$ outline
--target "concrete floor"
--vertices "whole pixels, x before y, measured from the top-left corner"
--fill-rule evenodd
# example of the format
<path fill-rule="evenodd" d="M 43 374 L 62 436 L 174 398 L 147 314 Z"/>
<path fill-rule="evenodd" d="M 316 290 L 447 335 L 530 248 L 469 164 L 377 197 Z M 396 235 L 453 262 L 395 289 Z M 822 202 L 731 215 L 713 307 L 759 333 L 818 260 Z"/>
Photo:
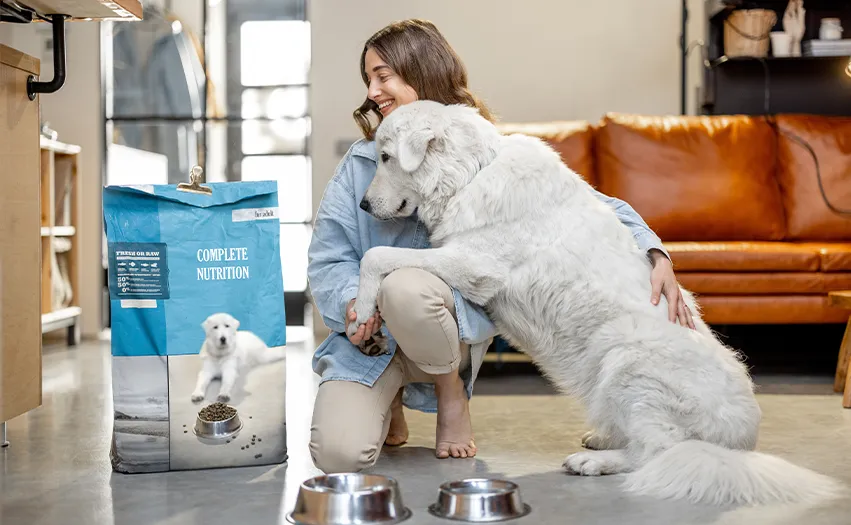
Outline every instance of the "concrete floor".
<path fill-rule="evenodd" d="M 76 348 L 46 347 L 44 355 L 44 406 L 8 423 L 10 447 L 0 451 L 0 525 L 71 525 L 283 524 L 294 503 L 300 482 L 317 474 L 306 451 L 316 381 L 308 366 L 313 342 L 306 330 L 295 330 L 287 338 L 304 340 L 292 346 L 287 363 L 287 419 L 289 463 L 281 466 L 127 475 L 112 472 L 108 455 L 112 423 L 109 343 L 86 343 Z M 426 511 L 442 481 L 474 476 L 500 477 L 517 481 L 533 513 L 512 523 L 679 524 L 766 523 L 851 524 L 851 498 L 820 508 L 773 507 L 750 509 L 716 509 L 628 496 L 620 491 L 618 477 L 582 478 L 564 475 L 559 468 L 564 456 L 577 450 L 584 428 L 581 410 L 569 399 L 554 396 L 540 379 L 482 379 L 471 407 L 480 455 L 470 460 L 436 460 L 433 456 L 434 416 L 408 412 L 412 435 L 406 447 L 386 449 L 373 471 L 397 477 L 413 516 L 406 524 L 441 523 Z M 764 393 L 758 397 L 765 413 L 760 449 L 851 483 L 851 410 L 842 410 L 839 397 L 830 393 L 826 380 L 800 381 L 800 389 L 773 378 Z"/>

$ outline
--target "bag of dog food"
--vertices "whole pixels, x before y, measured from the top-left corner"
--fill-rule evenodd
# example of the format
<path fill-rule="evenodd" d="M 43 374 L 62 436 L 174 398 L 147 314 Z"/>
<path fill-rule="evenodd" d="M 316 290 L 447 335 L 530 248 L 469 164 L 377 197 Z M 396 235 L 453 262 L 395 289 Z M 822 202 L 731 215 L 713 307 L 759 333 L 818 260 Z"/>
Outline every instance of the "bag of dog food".
<path fill-rule="evenodd" d="M 114 470 L 129 473 L 271 464 L 286 461 L 284 348 L 286 329 L 276 181 L 197 184 L 190 185 L 108 186 L 103 192 L 111 316 L 111 335 L 114 424 L 111 457 Z"/>

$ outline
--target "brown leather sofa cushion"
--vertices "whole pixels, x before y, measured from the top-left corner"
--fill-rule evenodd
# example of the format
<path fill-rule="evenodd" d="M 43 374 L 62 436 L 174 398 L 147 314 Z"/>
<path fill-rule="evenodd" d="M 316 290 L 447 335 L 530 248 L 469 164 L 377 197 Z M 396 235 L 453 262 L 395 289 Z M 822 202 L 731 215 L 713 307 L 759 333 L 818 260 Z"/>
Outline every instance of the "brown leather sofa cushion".
<path fill-rule="evenodd" d="M 751 296 L 699 296 L 698 300 L 702 308 L 704 319 L 711 324 L 766 324 L 845 323 L 848 319 L 849 311 L 829 306 L 827 295 L 755 295 Z"/>
<path fill-rule="evenodd" d="M 831 291 L 847 290 L 851 289 L 851 272 L 835 273 L 809 272 L 744 273 L 698 272 L 682 272 L 677 275 L 679 283 L 693 293 L 715 295 L 755 295 L 778 294 L 825 294 Z"/>
<path fill-rule="evenodd" d="M 792 133 L 810 145 L 817 156 L 824 190 L 830 203 L 836 208 L 851 210 L 851 118 L 793 115 L 782 115 L 777 117 L 777 124 L 780 131 L 778 145 L 779 168 L 777 175 L 786 212 L 789 238 L 800 240 L 851 240 L 851 215 L 838 215 L 831 211 L 824 201 L 820 191 L 814 162 L 809 150 L 787 133 Z"/>
<path fill-rule="evenodd" d="M 670 254 L 676 272 L 851 272 L 851 243 L 801 243 L 779 242 L 667 242 L 663 244 Z"/>
<path fill-rule="evenodd" d="M 821 257 L 821 271 L 826 272 L 832 272 L 851 271 L 851 243 L 833 243 L 821 245 L 820 251 Z"/>
<path fill-rule="evenodd" d="M 593 152 L 594 132 L 593 127 L 586 121 L 555 121 L 551 122 L 529 123 L 501 123 L 496 126 L 504 134 L 520 133 L 540 138 L 548 142 L 560 155 L 565 164 L 580 175 L 592 185 L 596 186 L 597 180 L 595 169 Z"/>
<path fill-rule="evenodd" d="M 774 131 L 764 119 L 741 116 L 719 117 L 652 117 L 608 114 L 596 133 L 596 168 L 599 188 L 603 193 L 620 198 L 631 204 L 657 234 L 665 241 L 780 240 L 785 236 L 785 219 L 779 187 L 774 177 L 776 168 L 776 140 Z"/>

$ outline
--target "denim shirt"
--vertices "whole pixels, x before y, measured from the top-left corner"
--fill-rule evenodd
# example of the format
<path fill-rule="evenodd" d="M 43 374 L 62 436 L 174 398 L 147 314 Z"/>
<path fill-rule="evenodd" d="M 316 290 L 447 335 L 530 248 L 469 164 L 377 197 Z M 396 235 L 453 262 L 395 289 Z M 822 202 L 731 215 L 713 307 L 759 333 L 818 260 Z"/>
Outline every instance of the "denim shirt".
<path fill-rule="evenodd" d="M 381 330 L 388 338 L 388 354 L 367 357 L 347 339 L 345 315 L 347 305 L 357 295 L 360 261 L 366 251 L 374 246 L 390 246 L 422 249 L 430 247 L 426 226 L 414 215 L 406 219 L 387 221 L 378 220 L 359 208 L 359 204 L 375 174 L 377 153 L 374 142 L 361 139 L 353 144 L 339 164 L 334 176 L 325 189 L 314 223 L 314 229 L 308 252 L 308 280 L 313 301 L 331 333 L 316 349 L 312 363 L 314 371 L 321 377 L 320 383 L 332 380 L 354 381 L 371 387 L 387 367 L 396 350 L 396 341 L 383 325 Z M 470 367 L 460 372 L 469 396 L 486 351 L 496 333 L 496 328 L 482 308 L 469 302 L 453 289 L 460 340 L 470 346 L 471 359 Z M 612 206 L 621 222 L 630 228 L 639 247 L 646 251 L 655 248 L 668 255 L 658 237 L 629 205 L 617 199 L 595 192 L 598 198 Z M 404 388 L 403 403 L 409 408 L 425 412 L 437 412 L 433 384 L 413 383 Z"/>

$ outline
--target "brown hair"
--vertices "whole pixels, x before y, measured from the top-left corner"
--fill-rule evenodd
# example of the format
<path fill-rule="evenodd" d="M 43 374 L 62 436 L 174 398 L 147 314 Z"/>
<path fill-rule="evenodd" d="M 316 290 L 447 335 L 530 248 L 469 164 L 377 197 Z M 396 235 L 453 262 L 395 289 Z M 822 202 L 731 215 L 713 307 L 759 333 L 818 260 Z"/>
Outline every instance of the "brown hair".
<path fill-rule="evenodd" d="M 411 19 L 390 24 L 366 40 L 360 60 L 361 75 L 365 84 L 369 87 L 369 79 L 365 69 L 365 54 L 371 48 L 416 92 L 419 99 L 433 101 L 445 104 L 463 104 L 477 108 L 483 117 L 493 122 L 495 118 L 485 104 L 469 91 L 467 84 L 467 71 L 461 60 L 433 23 L 424 20 Z M 353 116 L 365 138 L 372 140 L 376 129 L 383 119 L 376 103 L 368 98 L 354 111 Z M 371 113 L 379 120 L 374 125 L 369 118 Z"/>

